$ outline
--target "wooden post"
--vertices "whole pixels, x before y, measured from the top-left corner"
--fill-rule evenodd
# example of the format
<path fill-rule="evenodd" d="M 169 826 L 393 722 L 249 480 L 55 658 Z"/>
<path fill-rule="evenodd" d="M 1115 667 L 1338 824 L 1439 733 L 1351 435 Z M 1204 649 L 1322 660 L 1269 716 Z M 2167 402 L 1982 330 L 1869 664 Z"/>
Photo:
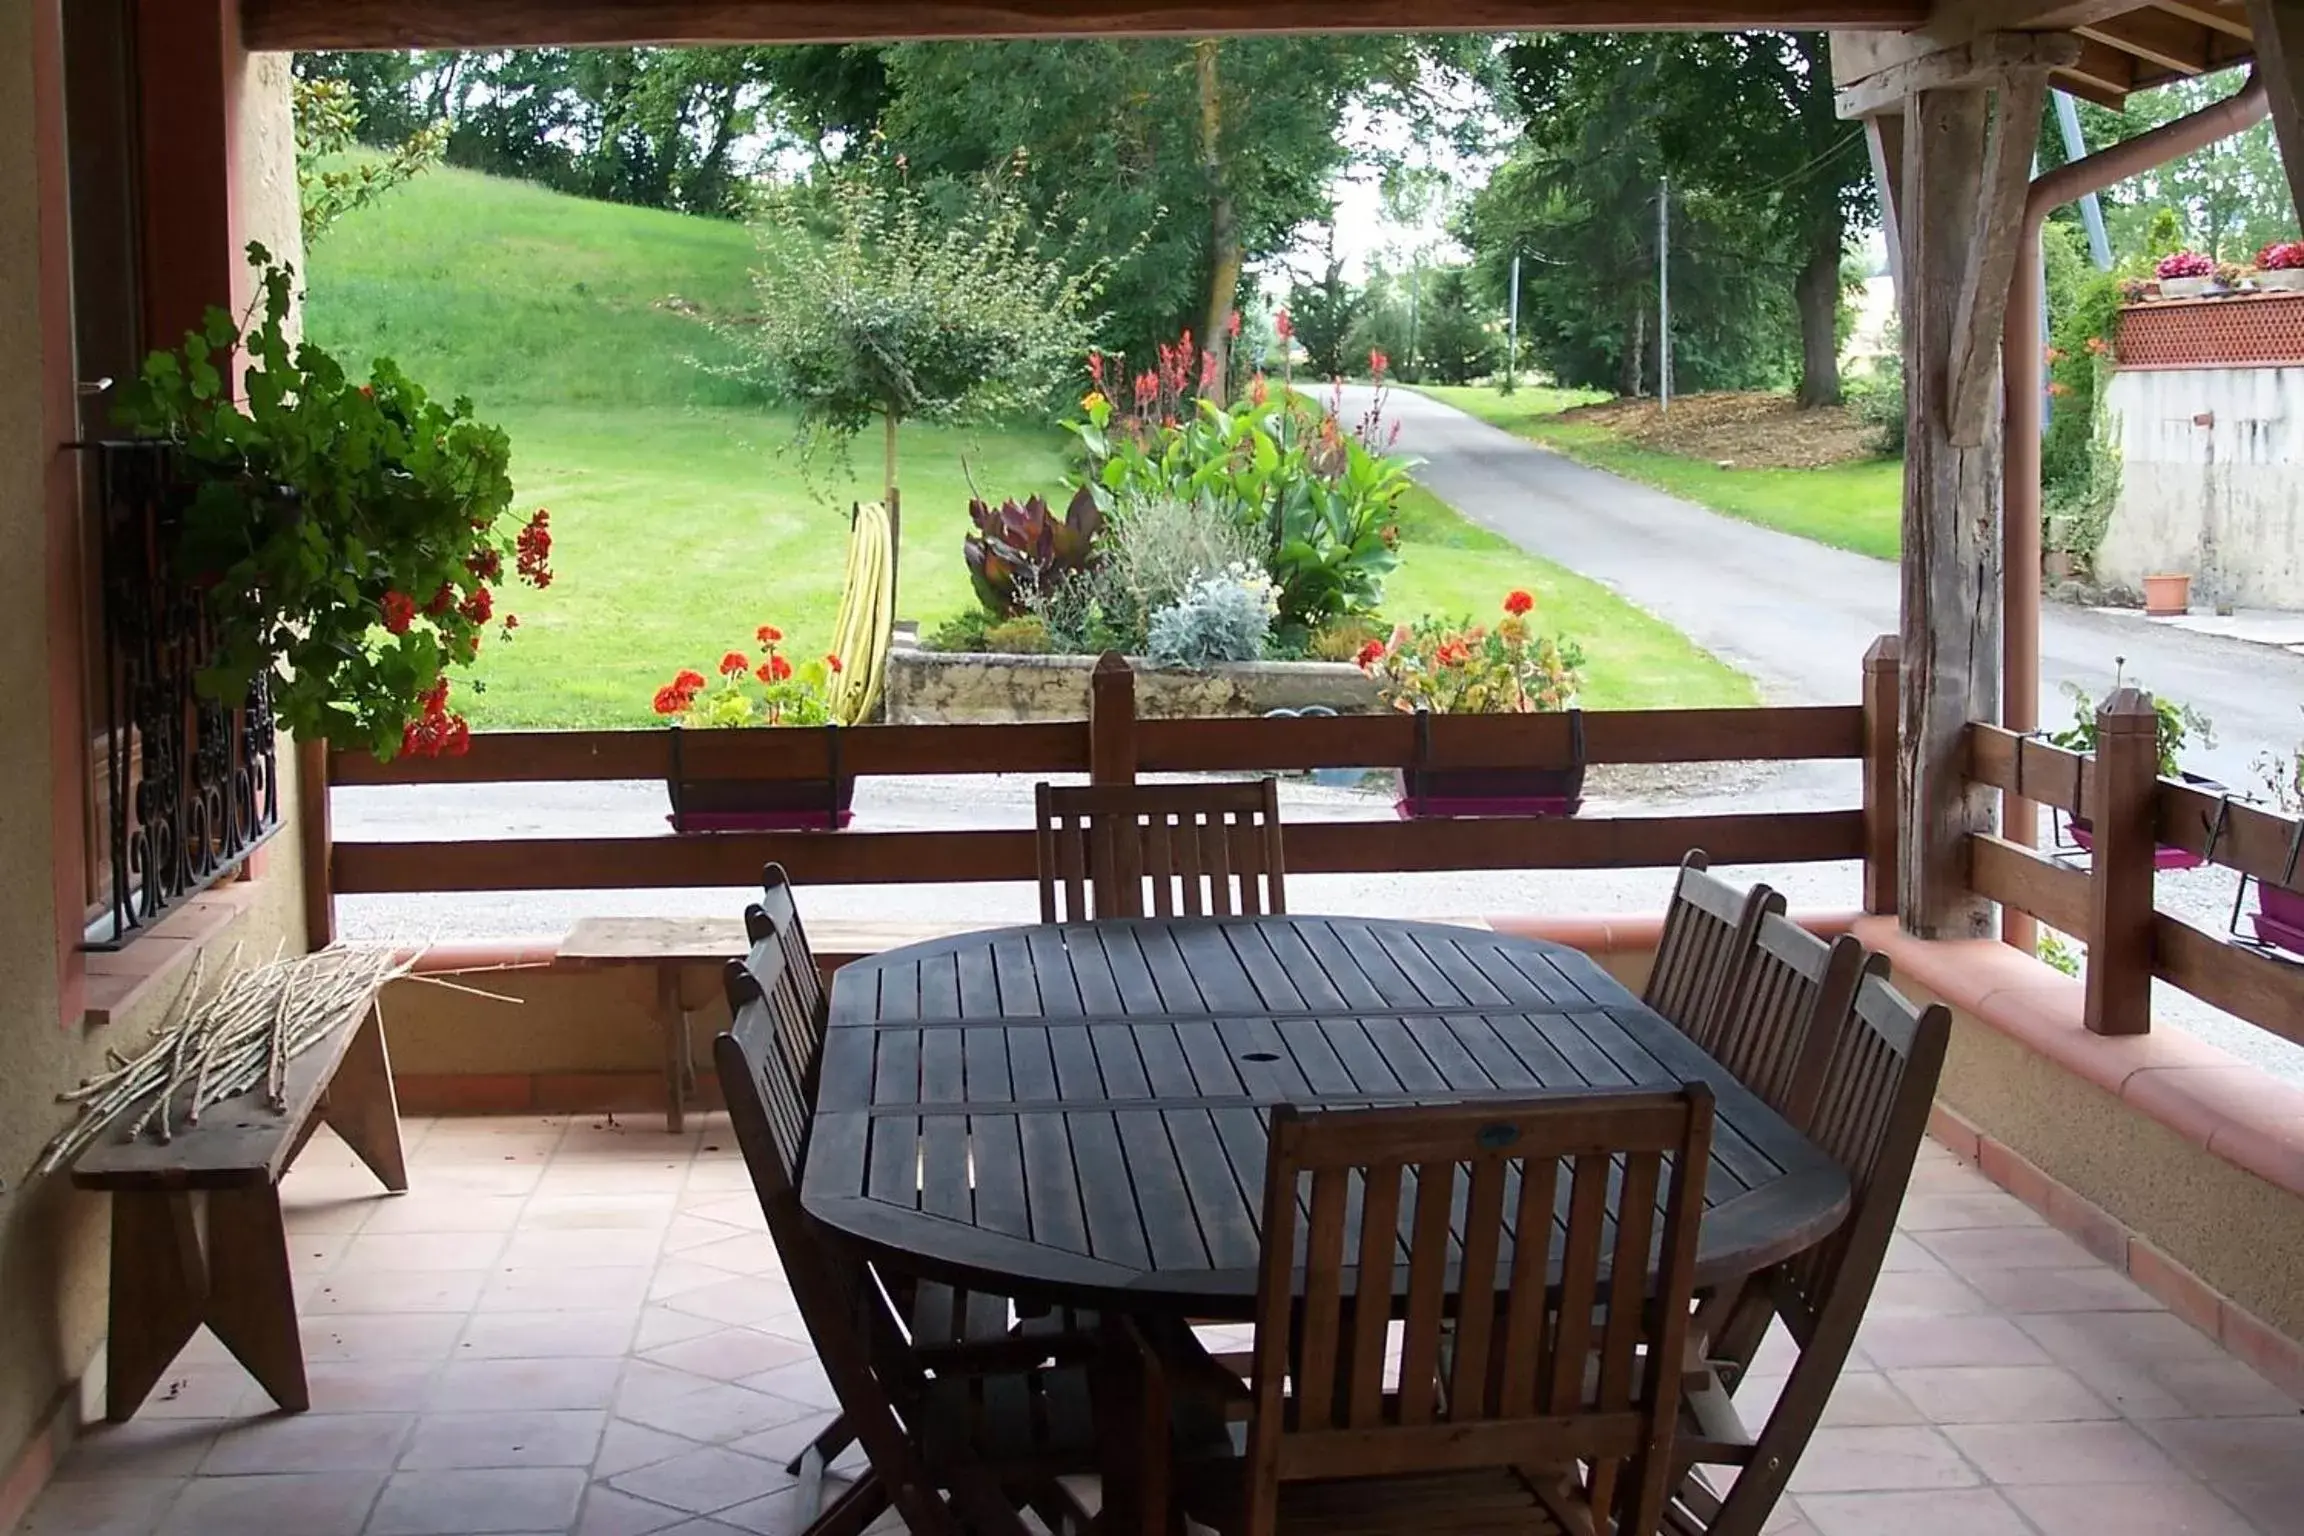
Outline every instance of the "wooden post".
<path fill-rule="evenodd" d="M 1128 785 L 1136 782 L 1136 720 L 1133 672 L 1125 657 L 1115 651 L 1102 654 L 1091 674 L 1089 703 L 1090 771 L 1092 784 Z"/>
<path fill-rule="evenodd" d="M 1967 883 L 1967 839 L 1994 830 L 1994 796 L 1967 778 L 1966 735 L 1970 721 L 1998 719 L 2001 610 L 2002 423 L 1998 407 L 1998 345 L 2044 87 L 2044 72 L 2028 72 L 1992 81 L 1923 91 L 1907 102 L 1903 200 L 1904 281 L 1900 285 L 1908 418 L 1903 520 L 1900 786 L 1902 794 L 1899 911 L 1908 931 L 1926 938 L 1985 937 L 1993 931 L 1992 908 Z"/>
<path fill-rule="evenodd" d="M 2101 1034 L 2141 1034 L 2149 1031 L 2154 960 L 2154 897 L 2158 756 L 2156 711 L 2150 695 L 2130 687 L 2115 690 L 2098 708 L 2094 803 L 2084 808 L 2092 823 L 2091 929 L 2088 940 L 2084 1021 L 2090 1031 Z"/>
<path fill-rule="evenodd" d="M 2265 82 L 2277 139 L 2290 187 L 2299 207 L 2304 207 L 2304 0 L 2247 0 L 2246 8 L 2258 71 Z"/>
<path fill-rule="evenodd" d="M 300 740 L 295 743 L 299 829 L 304 912 L 307 947 L 316 950 L 328 946 L 335 938 L 332 823 L 329 782 L 328 747 L 325 741 Z"/>
<path fill-rule="evenodd" d="M 1864 911 L 1873 914 L 1892 914 L 1897 910 L 1899 833 L 1898 765 L 1899 689 L 1901 644 L 1898 636 L 1886 635 L 1877 638 L 1864 657 L 1863 707 L 1865 740 L 1862 802 L 1864 818 Z"/>
<path fill-rule="evenodd" d="M 1892 288 L 1900 294 L 1903 282 L 1902 213 L 1905 120 L 1901 110 L 1871 114 L 1864 118 L 1867 144 L 1878 195 Z"/>

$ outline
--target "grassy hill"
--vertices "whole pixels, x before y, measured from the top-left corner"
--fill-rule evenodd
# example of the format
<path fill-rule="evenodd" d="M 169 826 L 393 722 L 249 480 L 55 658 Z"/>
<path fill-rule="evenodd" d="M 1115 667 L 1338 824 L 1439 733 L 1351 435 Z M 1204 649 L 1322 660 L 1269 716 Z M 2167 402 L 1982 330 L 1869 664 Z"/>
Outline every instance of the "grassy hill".
<path fill-rule="evenodd" d="M 877 493 L 878 440 L 859 446 L 863 478 L 820 463 L 811 486 L 783 448 L 792 422 L 719 372 L 730 354 L 705 320 L 745 315 L 754 250 L 750 233 L 736 224 L 577 199 L 520 183 L 439 169 L 339 223 L 310 251 L 305 331 L 356 367 L 385 354 L 439 395 L 467 394 L 512 436 L 514 476 L 523 502 L 552 509 L 557 579 L 549 591 L 512 593 L 520 632 L 488 650 L 462 705 L 481 728 L 650 724 L 651 694 L 682 665 L 703 668 L 766 621 L 784 628 L 799 656 L 826 644 L 839 598 L 849 504 Z M 1750 682 L 1664 625 L 1592 583 L 1518 551 L 1421 493 L 1402 519 L 1408 539 L 1386 606 L 1398 618 L 1429 611 L 1488 614 L 1511 586 L 1535 590 L 1549 619 L 1580 638 L 1590 656 L 1588 702 L 1597 707 L 1750 702 Z M 899 611 L 928 627 L 973 603 L 959 552 L 971 482 L 993 497 L 1059 489 L 1067 438 L 1051 425 L 979 432 L 905 427 L 901 441 L 905 505 Z"/>

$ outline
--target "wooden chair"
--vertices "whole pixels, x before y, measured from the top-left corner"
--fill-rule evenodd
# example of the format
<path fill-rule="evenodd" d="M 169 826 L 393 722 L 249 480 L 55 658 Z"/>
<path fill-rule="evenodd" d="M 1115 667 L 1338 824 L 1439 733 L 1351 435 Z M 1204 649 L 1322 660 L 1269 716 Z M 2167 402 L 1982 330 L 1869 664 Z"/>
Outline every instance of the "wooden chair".
<path fill-rule="evenodd" d="M 798 1114 L 797 1123 L 777 1125 L 790 1150 L 792 1170 L 800 1167 L 828 1018 L 828 994 L 799 918 L 790 880 L 781 866 L 771 863 L 764 871 L 762 900 L 749 906 L 744 917 L 753 951 L 740 966 L 748 982 L 731 981 L 731 1014 L 736 1013 L 736 989 L 759 994 L 758 1004 L 766 1013 L 770 1041 L 798 1089 L 795 1107 L 769 1103 L 770 1115 Z M 902 1308 L 911 1345 L 926 1367 L 948 1371 L 997 1367 L 1026 1368 L 1054 1359 L 1080 1360 L 1093 1351 L 1098 1324 L 1095 1314 L 1062 1309 L 1021 1318 L 1008 1297 L 900 1275 L 882 1274 L 879 1281 Z M 836 1418 L 786 1466 L 788 1476 L 817 1476 L 857 1438 L 845 1414 Z"/>
<path fill-rule="evenodd" d="M 1950 1016 L 1942 1004 L 1916 1008 L 1876 975 L 1863 980 L 1852 1011 L 1835 1032 L 1806 1129 L 1845 1168 L 1853 1188 L 1850 1216 L 1830 1237 L 1761 1277 L 1765 1295 L 1800 1351 L 1782 1391 L 1757 1439 L 1746 1430 L 1718 1370 L 1695 1364 L 1681 1444 L 1684 1462 L 1737 1467 L 1735 1485 L 1723 1499 L 1693 1473 L 1681 1481 L 1669 1529 L 1692 1536 L 1758 1536 L 1826 1409 L 1872 1295 L 1927 1124 L 1950 1033 Z"/>
<path fill-rule="evenodd" d="M 1264 778 L 1248 782 L 1060 787 L 1042 783 L 1037 788 L 1038 867 L 1042 922 L 1148 916 L 1230 916 L 1285 912 L 1283 852 L 1275 780 Z"/>
<path fill-rule="evenodd" d="M 1302 1113 L 1284 1105 L 1272 1113 L 1246 1454 L 1211 1488 L 1205 1467 L 1186 1508 L 1231 1536 L 1271 1536 L 1280 1531 L 1339 1533 L 1611 1531 L 1612 1536 L 1647 1536 L 1658 1528 L 1674 1474 L 1671 1448 L 1713 1111 L 1709 1091 L 1697 1085 L 1678 1092 L 1614 1092 L 1506 1104 Z M 1397 1309 L 1405 1318 L 1396 1376 L 1388 1383 L 1388 1330 Z"/>
<path fill-rule="evenodd" d="M 1736 969 L 1749 951 L 1763 915 L 1784 913 L 1784 897 L 1759 884 L 1744 892 L 1708 874 L 1709 860 L 1701 851 L 1691 851 L 1683 860 L 1664 924 L 1654 965 L 1642 997 L 1649 1006 L 1709 1050 L 1719 1007 L 1734 983 Z"/>
<path fill-rule="evenodd" d="M 816 1507 L 823 1462 L 806 1467 L 800 1503 L 814 1517 L 807 1536 L 856 1536 L 891 1507 L 922 1536 L 962 1536 L 963 1531 L 1023 1534 L 1019 1500 L 1053 1512 L 1063 1497 L 1054 1476 L 1094 1466 L 1094 1445 L 1085 1374 L 1079 1367 L 933 1374 L 902 1328 L 878 1277 L 852 1245 L 805 1213 L 796 1189 L 810 1111 L 801 1076 L 784 1047 L 787 1019 L 803 992 L 773 934 L 745 961 L 730 962 L 727 979 L 732 1026 L 714 1041 L 714 1058 L 731 1120 L 796 1302 L 839 1403 L 844 1432 L 863 1445 L 871 1470 L 821 1512 Z M 991 1413 L 984 1403 L 1027 1405 L 1021 1414 Z"/>
<path fill-rule="evenodd" d="M 1869 954 L 1857 939 L 1845 934 L 1828 944 L 1773 910 L 1762 913 L 1749 952 L 1735 969 L 1723 1002 L 1715 1011 L 1705 1049 L 1754 1093 L 1795 1124 L 1806 1123 L 1829 1053 L 1866 977 L 1886 974 L 1886 958 Z"/>

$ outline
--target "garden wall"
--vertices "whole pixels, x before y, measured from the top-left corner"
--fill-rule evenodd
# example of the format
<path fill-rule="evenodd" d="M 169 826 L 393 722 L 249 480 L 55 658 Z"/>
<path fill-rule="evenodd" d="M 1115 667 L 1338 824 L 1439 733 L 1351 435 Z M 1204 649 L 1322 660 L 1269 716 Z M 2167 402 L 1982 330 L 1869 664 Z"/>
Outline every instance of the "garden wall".
<path fill-rule="evenodd" d="M 890 656 L 884 699 L 887 723 L 900 725 L 1009 723 L 1086 718 L 1093 657 L 931 652 L 904 648 Z M 1153 718 L 1195 718 L 1262 715 L 1277 709 L 1323 707 L 1342 714 L 1372 713 L 1378 708 L 1374 683 L 1353 664 L 1326 662 L 1252 662 L 1221 665 L 1207 672 L 1160 669 L 1136 659 L 1135 697 L 1138 715 Z"/>

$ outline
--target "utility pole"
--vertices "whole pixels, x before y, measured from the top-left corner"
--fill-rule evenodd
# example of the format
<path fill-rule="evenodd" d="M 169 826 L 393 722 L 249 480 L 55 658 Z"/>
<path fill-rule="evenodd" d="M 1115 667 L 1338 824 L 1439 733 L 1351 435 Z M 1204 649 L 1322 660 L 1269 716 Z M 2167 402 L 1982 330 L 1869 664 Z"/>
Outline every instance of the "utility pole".
<path fill-rule="evenodd" d="M 1658 257 L 1659 367 L 1658 381 L 1660 414 L 1668 413 L 1671 394 L 1671 333 L 1669 283 L 1668 277 L 1669 251 L 1668 177 L 1660 177 L 1658 209 Z"/>
<path fill-rule="evenodd" d="M 1411 289 L 1409 309 L 1408 353 L 1405 365 L 1413 370 L 1417 353 L 1418 319 L 1421 268 L 1420 251 L 1412 258 L 1411 275 Z"/>
<path fill-rule="evenodd" d="M 1508 349 L 1505 372 L 1505 393 L 1510 394 L 1516 387 L 1517 342 L 1520 300 L 1520 253 L 1515 251 L 1512 258 L 1510 272 L 1508 335 Z"/>

